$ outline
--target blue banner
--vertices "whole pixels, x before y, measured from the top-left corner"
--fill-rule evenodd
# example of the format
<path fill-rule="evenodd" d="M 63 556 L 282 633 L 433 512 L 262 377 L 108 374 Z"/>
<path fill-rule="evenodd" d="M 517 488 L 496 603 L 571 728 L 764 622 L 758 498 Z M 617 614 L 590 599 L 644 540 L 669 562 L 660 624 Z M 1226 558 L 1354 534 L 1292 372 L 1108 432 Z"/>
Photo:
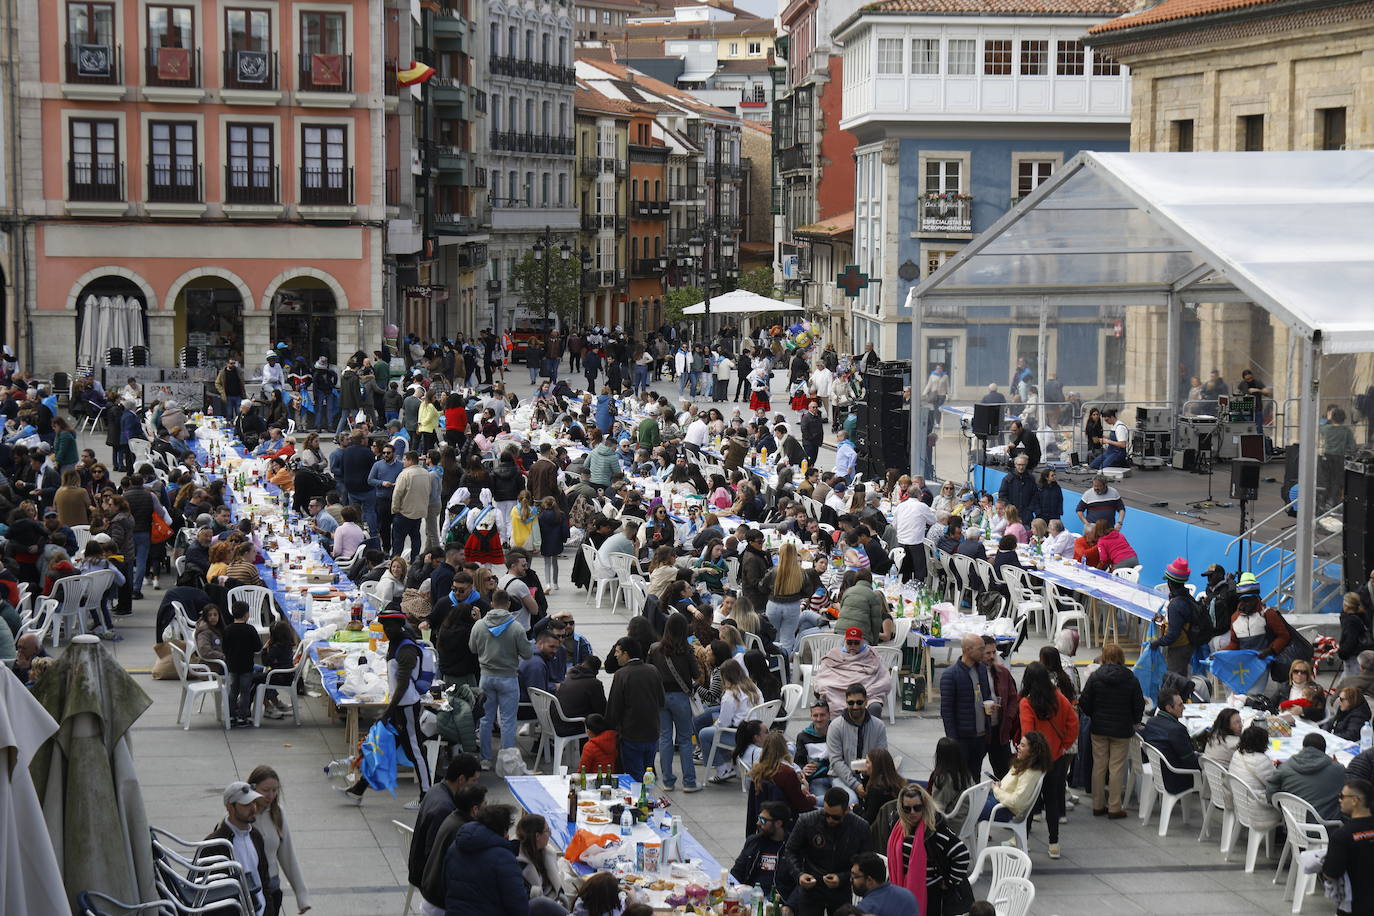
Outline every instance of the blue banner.
<path fill-rule="evenodd" d="M 1268 676 L 1267 664 L 1260 659 L 1258 652 L 1251 650 L 1230 650 L 1213 653 L 1208 662 L 1212 674 L 1235 693 L 1244 695 L 1253 693 L 1264 683 Z"/>

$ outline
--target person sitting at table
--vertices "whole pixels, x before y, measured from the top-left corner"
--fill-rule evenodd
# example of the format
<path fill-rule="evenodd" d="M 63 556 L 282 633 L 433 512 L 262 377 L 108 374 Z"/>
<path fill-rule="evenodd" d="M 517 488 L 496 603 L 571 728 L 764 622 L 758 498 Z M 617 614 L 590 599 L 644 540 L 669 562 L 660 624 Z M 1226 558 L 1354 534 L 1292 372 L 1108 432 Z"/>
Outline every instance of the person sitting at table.
<path fill-rule="evenodd" d="M 1019 513 L 1015 505 L 1008 504 L 1003 511 L 1003 518 L 1005 522 L 1002 534 L 1013 536 L 1017 543 L 1024 544 L 1029 542 L 1029 534 L 1025 526 L 1021 521 Z"/>
<path fill-rule="evenodd" d="M 1097 539 L 1096 543 L 1100 568 L 1110 571 L 1125 568 L 1131 568 L 1140 566 L 1135 549 L 1131 546 L 1119 529 L 1115 529 L 1106 520 L 1099 520 L 1095 527 Z"/>
<path fill-rule="evenodd" d="M 1072 533 L 1067 531 L 1062 521 L 1058 519 L 1052 519 L 1047 524 L 1048 533 L 1042 545 L 1042 550 L 1046 556 L 1057 557 L 1072 557 L 1074 553 L 1074 547 L 1077 537 Z"/>
<path fill-rule="evenodd" d="M 1018 542 L 1015 535 L 1008 533 L 1003 535 L 998 542 L 997 551 L 991 561 L 997 575 L 994 581 L 994 589 L 1005 598 L 1009 594 L 1008 589 L 1002 578 L 1002 571 L 1004 567 L 1011 566 L 1024 569 L 1023 565 L 1020 561 L 1017 549 Z"/>
<path fill-rule="evenodd" d="M 951 515 L 945 524 L 943 534 L 938 537 L 935 543 L 937 549 L 947 554 L 955 554 L 962 540 L 963 519 L 958 515 Z"/>
<path fill-rule="evenodd" d="M 256 555 L 256 549 L 251 541 L 245 541 L 234 549 L 233 558 L 224 574 L 230 580 L 236 580 L 238 585 L 260 586 L 264 584 L 254 562 Z"/>
<path fill-rule="evenodd" d="M 1198 756 L 1187 729 L 1180 720 L 1184 710 L 1184 700 L 1175 689 L 1166 688 L 1161 690 L 1157 698 L 1155 714 L 1149 718 L 1139 732 L 1141 739 L 1155 747 L 1175 770 L 1199 770 Z M 1171 793 L 1180 793 L 1196 784 L 1191 776 L 1166 770 L 1163 776 L 1166 790 Z M 1260 729 L 1264 736 L 1261 752 L 1267 745 L 1267 733 Z M 1245 739 L 1242 735 L 1241 748 L 1245 747 Z M 1263 791 L 1261 786 L 1256 791 Z"/>
<path fill-rule="evenodd" d="M 764 702 L 761 692 L 748 676 L 740 659 L 731 658 L 720 666 L 722 689 L 720 710 L 714 723 L 702 729 L 697 736 L 698 746 L 708 755 L 719 730 L 738 728 L 752 708 Z M 705 766 L 714 767 L 716 771 L 708 780 L 711 785 L 723 784 L 735 776 L 735 767 L 718 753 L 714 759 L 702 759 Z M 721 751 L 735 748 L 737 735 L 721 734 Z"/>
<path fill-rule="evenodd" d="M 996 821 L 1010 821 L 1019 816 L 1037 801 L 1042 779 L 1048 779 L 1052 767 L 1051 752 L 1043 734 L 1037 731 L 1031 731 L 1022 735 L 1011 761 L 1010 768 L 1005 776 L 992 782 L 990 793 L 979 816 L 979 821 L 992 819 L 994 809 L 1000 806 L 1002 810 L 997 812 Z"/>
<path fill-rule="evenodd" d="M 516 824 L 516 838 L 518 846 L 517 861 L 521 867 L 524 880 L 529 889 L 531 914 L 563 914 L 571 889 L 564 885 L 558 852 L 550 844 L 550 831 L 546 819 L 540 814 L 524 814 Z"/>
<path fill-rule="evenodd" d="M 1371 721 L 1371 713 L 1362 693 L 1356 686 L 1346 686 L 1336 691 L 1336 706 L 1331 716 L 1322 723 L 1322 727 L 1336 736 L 1358 743 L 1364 723 Z"/>
<path fill-rule="evenodd" d="M 341 512 L 342 523 L 338 525 L 333 535 L 332 552 L 333 556 L 341 560 L 351 559 L 361 544 L 367 540 L 368 535 L 358 523 L 360 518 L 360 511 L 358 506 L 354 505 L 344 506 Z"/>
<path fill-rule="evenodd" d="M 770 730 L 764 735 L 757 762 L 747 772 L 746 839 L 756 831 L 758 811 L 766 804 L 778 801 L 784 802 L 787 808 L 787 826 L 789 830 L 799 815 L 815 809 L 818 798 L 810 791 L 808 783 L 793 760 L 785 733 Z"/>
<path fill-rule="evenodd" d="M 1091 526 L 1075 539 L 1072 556 L 1074 561 L 1093 568 L 1101 568 L 1100 556 L 1097 546 L 1097 532 L 1095 526 Z"/>
<path fill-rule="evenodd" d="M 1297 659 L 1290 664 L 1288 683 L 1276 683 L 1267 693 L 1267 698 L 1272 707 L 1277 708 L 1288 701 L 1308 700 L 1308 688 L 1316 686 L 1311 663 L 1304 659 Z"/>
<path fill-rule="evenodd" d="M 840 600 L 840 611 L 835 623 L 836 632 L 846 632 L 851 628 L 860 629 L 864 640 L 870 644 L 877 644 L 881 637 L 884 614 L 887 610 L 884 596 L 873 589 L 871 571 L 864 569 L 847 571 L 844 576 Z"/>
<path fill-rule="evenodd" d="M 715 595 L 723 595 L 725 578 L 728 574 L 728 568 L 725 562 L 723 541 L 714 537 L 701 552 L 695 563 L 693 575 L 695 581 L 706 584 L 708 591 Z"/>
<path fill-rule="evenodd" d="M 1238 746 L 1244 726 L 1239 710 L 1229 706 L 1221 710 L 1205 735 L 1203 756 L 1220 764 L 1224 768 L 1228 768 Z"/>
<path fill-rule="evenodd" d="M 813 692 L 828 703 L 834 716 L 838 717 L 847 710 L 846 692 L 854 687 L 860 687 L 869 699 L 867 706 L 873 716 L 880 716 L 891 686 L 891 672 L 885 663 L 870 646 L 859 627 L 851 626 L 844 630 L 844 643 L 829 651 L 817 662 L 812 684 Z"/>

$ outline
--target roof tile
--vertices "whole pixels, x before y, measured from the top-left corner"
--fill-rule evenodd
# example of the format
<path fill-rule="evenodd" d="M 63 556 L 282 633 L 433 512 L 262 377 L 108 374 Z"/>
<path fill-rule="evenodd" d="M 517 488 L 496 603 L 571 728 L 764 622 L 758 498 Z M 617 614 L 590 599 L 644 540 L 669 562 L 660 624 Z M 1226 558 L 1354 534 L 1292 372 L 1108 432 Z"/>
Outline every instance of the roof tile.
<path fill-rule="evenodd" d="M 1094 26 L 1089 32 L 1095 34 L 1120 30 L 1142 25 L 1188 18 L 1271 3 L 1277 0 L 1164 0 L 1159 4 L 1138 13 L 1123 16 Z"/>
<path fill-rule="evenodd" d="M 944 13 L 1000 15 L 1120 15 L 1129 11 L 1133 5 L 1132 0 L 881 0 L 863 8 L 859 13 Z"/>

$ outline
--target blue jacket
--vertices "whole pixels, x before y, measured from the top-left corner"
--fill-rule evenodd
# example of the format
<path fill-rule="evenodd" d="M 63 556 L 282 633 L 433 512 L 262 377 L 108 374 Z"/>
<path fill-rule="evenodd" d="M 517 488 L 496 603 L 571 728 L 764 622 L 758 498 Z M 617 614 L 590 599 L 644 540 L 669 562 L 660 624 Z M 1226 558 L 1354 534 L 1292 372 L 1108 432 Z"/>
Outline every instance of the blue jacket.
<path fill-rule="evenodd" d="M 604 434 L 609 433 L 615 414 L 614 400 L 612 395 L 597 395 L 595 406 L 595 420 L 597 428 Z"/>
<path fill-rule="evenodd" d="M 1153 642 L 1156 647 L 1172 646 L 1183 636 L 1183 646 L 1192 643 L 1191 637 L 1198 628 L 1196 605 L 1192 598 L 1185 593 L 1171 597 L 1167 604 L 1165 633 Z M 1191 628 L 1185 637 L 1185 631 L 1191 624 Z"/>
<path fill-rule="evenodd" d="M 390 502 L 392 490 L 381 485 L 385 482 L 395 483 L 404 467 L 404 463 L 399 454 L 394 457 L 392 462 L 388 463 L 383 459 L 379 459 L 374 462 L 368 475 L 367 481 L 374 489 L 378 499 Z"/>
<path fill-rule="evenodd" d="M 349 493 L 356 495 L 366 495 L 371 489 L 368 479 L 375 460 L 372 450 L 363 444 L 345 446 L 339 459 L 340 473 L 337 477 Z"/>
<path fill-rule="evenodd" d="M 585 375 L 594 377 L 600 372 L 601 368 L 602 360 L 599 354 L 595 350 L 589 349 L 584 353 L 582 360 L 582 367 Z"/>
<path fill-rule="evenodd" d="M 446 878 L 445 913 L 466 916 L 529 916 L 529 896 L 516 855 L 516 843 L 499 836 L 482 824 L 472 821 L 460 827 L 446 855 L 444 871 Z"/>
<path fill-rule="evenodd" d="M 871 891 L 859 902 L 859 911 L 872 916 L 909 916 L 918 912 L 917 901 L 910 890 L 887 882 Z"/>
<path fill-rule="evenodd" d="M 137 414 L 133 411 L 126 408 L 121 416 L 120 427 L 121 443 L 125 445 L 132 439 L 146 439 L 146 435 Z"/>
<path fill-rule="evenodd" d="M 999 497 L 1016 507 L 1022 523 L 1029 527 L 1036 499 L 1037 487 L 1034 477 L 1029 471 L 1023 475 L 1019 475 L 1014 472 L 1008 474 L 1004 477 L 999 490 Z"/>
<path fill-rule="evenodd" d="M 968 667 L 961 658 L 944 669 L 940 679 L 941 716 L 947 736 L 955 738 L 977 738 L 975 707 L 975 697 Z M 974 667 L 984 699 L 995 699 L 986 667 L 980 662 Z"/>
<path fill-rule="evenodd" d="M 1048 520 L 1062 518 L 1063 512 L 1063 491 L 1058 483 L 1054 482 L 1047 486 L 1037 489 L 1035 498 L 1032 504 L 1033 517 Z M 1027 521 L 1023 519 L 1023 524 Z"/>

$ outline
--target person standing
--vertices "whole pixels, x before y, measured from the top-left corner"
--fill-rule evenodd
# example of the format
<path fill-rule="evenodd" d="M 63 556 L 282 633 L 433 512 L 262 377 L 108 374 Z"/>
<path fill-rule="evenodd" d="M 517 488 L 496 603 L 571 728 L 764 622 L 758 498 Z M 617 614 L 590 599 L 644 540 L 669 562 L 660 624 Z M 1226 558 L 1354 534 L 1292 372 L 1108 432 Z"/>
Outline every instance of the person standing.
<path fill-rule="evenodd" d="M 382 447 L 381 457 L 374 462 L 368 475 L 367 482 L 372 489 L 374 507 L 373 511 L 372 532 L 381 538 L 383 550 L 390 555 L 392 549 L 393 495 L 396 483 L 404 467 L 403 461 L 396 453 L 396 446 L 389 441 Z"/>
<path fill-rule="evenodd" d="M 1088 679 L 1080 698 L 1080 710 L 1089 717 L 1093 760 L 1092 779 L 1093 815 L 1117 819 L 1127 817 L 1123 807 L 1123 795 L 1126 755 L 1146 706 L 1140 682 L 1125 664 L 1124 653 L 1117 643 L 1108 643 L 1101 651 L 1102 664 Z"/>
<path fill-rule="evenodd" d="M 250 711 L 252 703 L 255 670 L 254 661 L 256 654 L 263 649 L 261 638 L 255 626 L 248 622 L 249 608 L 247 602 L 236 600 L 231 607 L 233 621 L 225 630 L 223 641 L 224 659 L 228 676 L 228 702 L 231 728 L 246 727 L 251 724 Z"/>
<path fill-rule="evenodd" d="M 426 865 L 436 844 L 436 837 L 441 827 L 458 808 L 457 796 L 465 787 L 478 784 L 480 774 L 479 760 L 472 754 L 460 753 L 452 758 L 444 774 L 422 801 L 415 823 L 410 845 L 407 866 L 409 884 L 418 888 L 423 884 Z"/>
<path fill-rule="evenodd" d="M 1020 740 L 1019 692 L 1013 675 L 998 653 L 996 640 L 991 636 L 985 634 L 982 638 L 984 649 L 984 661 L 996 700 L 988 724 L 988 737 L 987 752 L 989 765 L 995 777 L 1001 779 L 1010 768 L 1014 746 Z"/>
<path fill-rule="evenodd" d="M 987 669 L 983 662 L 985 650 L 981 636 L 967 634 L 961 638 L 961 658 L 945 669 L 940 679 L 941 713 L 945 735 L 958 741 L 967 771 L 979 774 L 987 750 L 989 727 L 989 715 L 997 703 Z"/>
<path fill-rule="evenodd" d="M 478 658 L 480 672 L 479 685 L 486 698 L 479 739 L 483 769 L 491 769 L 493 756 L 491 744 L 493 727 L 499 713 L 502 749 L 515 748 L 519 699 L 518 663 L 532 656 L 532 648 L 524 629 L 509 608 L 510 597 L 503 591 L 492 598 L 493 607 L 482 619 L 473 625 L 469 638 L 469 648 Z"/>
<path fill-rule="evenodd" d="M 664 704 L 660 712 L 659 735 L 659 764 L 658 777 L 663 788 L 672 791 L 676 786 L 673 759 L 675 749 L 680 759 L 685 791 L 689 793 L 699 791 L 692 755 L 692 710 L 690 700 L 692 688 L 700 676 L 701 670 L 692 647 L 688 643 L 688 618 L 680 613 L 673 613 L 665 621 L 662 638 L 650 648 L 649 661 L 658 673 L 664 696 Z"/>
<path fill-rule="evenodd" d="M 1151 647 L 1163 650 L 1168 670 L 1187 678 L 1195 645 L 1205 641 L 1210 631 L 1199 615 L 1197 603 L 1187 589 L 1187 581 L 1190 576 L 1190 570 L 1185 558 L 1179 556 L 1165 568 L 1164 577 L 1168 593 L 1168 601 L 1162 617 L 1162 629 L 1159 637 L 1150 643 Z"/>
<path fill-rule="evenodd" d="M 812 399 L 809 403 L 806 411 L 800 416 L 799 421 L 802 448 L 806 458 L 811 466 L 815 465 L 824 439 L 825 427 L 819 399 Z"/>
<path fill-rule="evenodd" d="M 225 405 L 224 415 L 232 419 L 238 414 L 246 393 L 243 375 L 237 359 L 230 358 L 216 377 L 215 386 Z"/>
<path fill-rule="evenodd" d="M 437 672 L 425 670 L 424 653 L 409 627 L 406 615 L 398 611 L 385 611 L 377 615 L 376 620 L 381 623 L 388 643 L 387 660 L 390 701 L 379 718 L 389 723 L 396 733 L 396 748 L 412 760 L 421 798 L 430 790 L 431 778 L 419 723 L 423 691 L 417 686 L 417 682 L 431 681 Z M 361 805 L 363 795 L 368 789 L 367 780 L 361 778 L 344 793 L 354 804 Z M 417 799 L 406 804 L 406 810 L 419 810 L 422 801 Z"/>
<path fill-rule="evenodd" d="M 922 400 L 933 410 L 938 410 L 948 398 L 949 384 L 949 378 L 943 363 L 937 363 L 932 370 L 923 387 L 921 394 Z"/>
<path fill-rule="evenodd" d="M 252 789 L 262 795 L 257 804 L 260 814 L 254 825 L 263 838 L 265 855 L 268 866 L 268 879 L 265 916 L 277 916 L 282 910 L 283 891 L 281 881 L 283 875 L 289 880 L 300 915 L 311 909 L 309 894 L 294 848 L 294 844 L 280 803 L 281 781 L 275 770 L 269 766 L 259 765 L 249 774 L 248 782 Z"/>
<path fill-rule="evenodd" d="M 226 840 L 232 845 L 234 859 L 242 868 L 248 887 L 249 897 L 253 901 L 257 916 L 265 915 L 269 880 L 269 865 L 263 836 L 256 826 L 259 810 L 258 803 L 265 797 L 243 780 L 230 783 L 221 794 L 226 816 L 204 839 L 209 840 Z"/>
<path fill-rule="evenodd" d="M 330 406 L 335 396 L 335 390 L 338 386 L 338 374 L 330 367 L 328 357 L 320 356 L 311 375 L 310 388 L 315 408 L 315 426 L 317 431 L 330 429 Z"/>
<path fill-rule="evenodd" d="M 392 509 L 392 530 L 390 538 L 395 556 L 401 556 L 407 539 L 410 543 L 410 562 L 414 563 L 418 558 L 421 549 L 422 525 L 429 511 L 434 482 L 431 477 L 419 464 L 419 453 L 413 450 L 406 452 L 403 461 L 403 469 L 396 480 L 391 499 Z"/>
<path fill-rule="evenodd" d="M 620 638 L 614 645 L 612 653 L 619 667 L 614 676 L 607 700 L 605 719 L 618 734 L 621 769 L 636 781 L 641 780 L 645 769 L 652 764 L 654 753 L 659 746 L 661 712 L 666 703 L 662 679 L 655 667 L 644 663 L 642 648 L 637 640 L 629 636 Z"/>
<path fill-rule="evenodd" d="M 1351 897 L 1338 907 L 1338 914 L 1349 916 L 1371 912 L 1374 908 L 1374 809 L 1374 785 L 1363 779 L 1349 779 L 1344 783 L 1339 796 L 1341 814 L 1347 819 L 1343 825 L 1332 833 L 1322 868 L 1323 878 L 1339 882 L 1343 877 L 1350 881 Z"/>
<path fill-rule="evenodd" d="M 1076 745 L 1079 728 L 1077 712 L 1064 694 L 1056 687 L 1046 666 L 1037 661 L 1028 665 L 1022 680 L 1020 708 L 1021 730 L 1023 735 L 1037 731 L 1045 738 L 1052 764 L 1042 788 L 1042 797 L 1049 838 L 1049 858 L 1060 859 L 1059 822 L 1064 815 L 1068 759 L 1065 752 Z"/>

